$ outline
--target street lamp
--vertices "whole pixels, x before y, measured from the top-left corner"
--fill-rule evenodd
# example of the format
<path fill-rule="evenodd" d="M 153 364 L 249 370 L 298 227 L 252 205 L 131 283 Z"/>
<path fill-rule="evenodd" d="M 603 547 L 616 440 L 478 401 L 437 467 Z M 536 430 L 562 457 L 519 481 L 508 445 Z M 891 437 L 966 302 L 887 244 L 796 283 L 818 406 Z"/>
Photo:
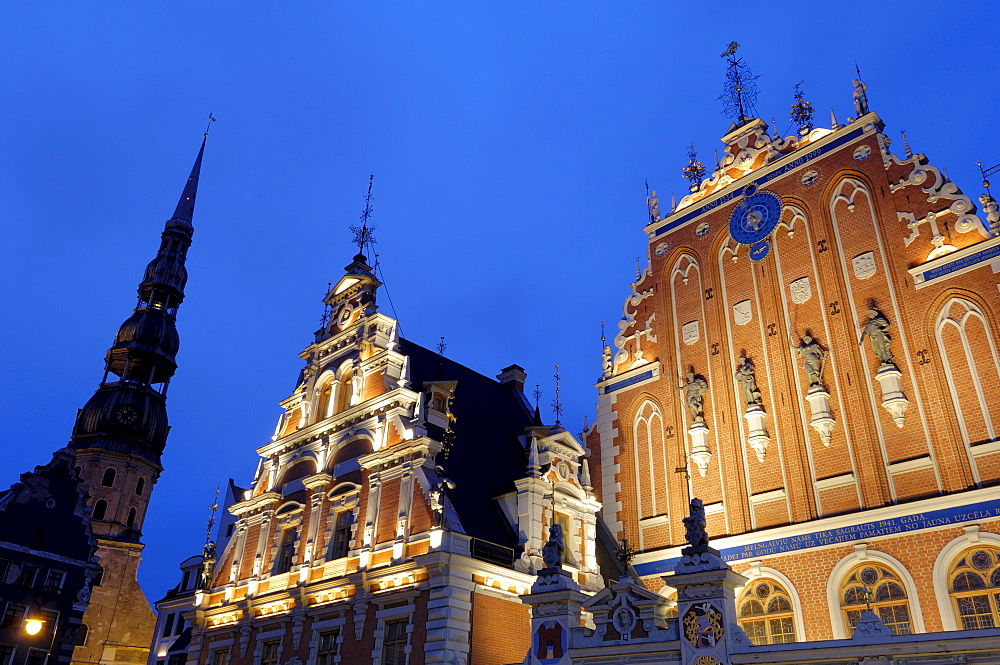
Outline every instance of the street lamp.
<path fill-rule="evenodd" d="M 42 630 L 44 622 L 39 619 L 28 619 L 25 624 L 25 632 L 29 635 L 34 636 L 38 634 Z"/>

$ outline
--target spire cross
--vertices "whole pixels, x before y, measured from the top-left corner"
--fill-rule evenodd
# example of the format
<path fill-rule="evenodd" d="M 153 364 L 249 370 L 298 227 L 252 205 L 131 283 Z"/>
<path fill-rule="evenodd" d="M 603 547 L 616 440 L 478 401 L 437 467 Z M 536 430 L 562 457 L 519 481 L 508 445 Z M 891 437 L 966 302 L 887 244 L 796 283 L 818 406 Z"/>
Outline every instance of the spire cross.
<path fill-rule="evenodd" d="M 439 342 L 436 347 L 439 354 L 443 356 L 445 349 L 446 351 L 445 337 L 441 336 Z"/>
<path fill-rule="evenodd" d="M 561 417 L 563 413 L 563 409 L 560 398 L 560 382 L 561 378 L 560 373 L 560 365 L 556 364 L 555 368 L 556 370 L 554 375 L 555 381 L 555 397 L 552 403 L 552 406 L 555 417 L 555 425 L 560 428 L 561 425 Z"/>
<path fill-rule="evenodd" d="M 536 383 L 535 389 L 532 394 L 535 400 L 535 405 L 537 410 L 539 405 L 541 394 L 542 394 L 540 390 L 539 384 Z"/>

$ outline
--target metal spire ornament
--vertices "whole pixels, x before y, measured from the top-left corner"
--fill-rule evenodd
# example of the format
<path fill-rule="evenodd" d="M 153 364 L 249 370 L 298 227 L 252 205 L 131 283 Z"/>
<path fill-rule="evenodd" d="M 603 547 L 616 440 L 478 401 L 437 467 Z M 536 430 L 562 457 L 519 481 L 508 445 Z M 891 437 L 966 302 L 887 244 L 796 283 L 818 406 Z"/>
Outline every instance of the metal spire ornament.
<path fill-rule="evenodd" d="M 697 191 L 699 185 L 706 172 L 705 168 L 697 158 L 697 154 L 693 143 L 687 147 L 688 164 L 682 170 L 684 177 L 689 181 L 690 185 L 689 189 L 692 193 Z"/>
<path fill-rule="evenodd" d="M 791 109 L 789 115 L 793 123 L 799 124 L 799 134 L 803 136 L 807 134 L 813 129 L 814 125 L 812 121 L 814 111 L 811 102 L 804 100 L 804 93 L 801 88 L 803 80 L 793 86 L 793 95 L 795 102 L 791 105 Z"/>
<path fill-rule="evenodd" d="M 539 408 L 540 398 L 542 394 L 539 384 L 536 383 L 535 389 L 532 393 L 535 401 L 536 412 Z"/>
<path fill-rule="evenodd" d="M 367 259 L 366 247 L 370 249 L 376 242 L 374 235 L 375 225 L 368 226 L 368 222 L 373 210 L 371 204 L 373 179 L 375 175 L 371 174 L 369 184 L 365 200 L 365 206 L 360 217 L 362 224 L 360 227 L 352 225 L 350 229 L 354 235 L 354 243 L 359 247 L 359 254 L 365 255 Z"/>
<path fill-rule="evenodd" d="M 754 107 L 758 94 L 756 82 L 760 75 L 754 75 L 742 59 L 736 56 L 736 52 L 739 46 L 738 42 L 732 41 L 721 57 L 727 59 L 726 83 L 722 94 L 719 98 L 723 103 L 723 113 L 728 117 L 733 118 L 737 126 L 742 125 L 752 119 L 757 114 Z"/>
<path fill-rule="evenodd" d="M 904 130 L 900 131 L 904 147 L 904 152 L 907 159 L 912 158 L 913 154 L 906 135 Z"/>
<path fill-rule="evenodd" d="M 556 364 L 555 367 L 555 372 L 554 376 L 555 380 L 555 397 L 552 403 L 552 407 L 555 418 L 555 423 L 556 427 L 561 427 L 561 419 L 563 412 L 563 407 L 560 398 L 560 382 L 561 378 L 560 373 L 560 365 Z"/>

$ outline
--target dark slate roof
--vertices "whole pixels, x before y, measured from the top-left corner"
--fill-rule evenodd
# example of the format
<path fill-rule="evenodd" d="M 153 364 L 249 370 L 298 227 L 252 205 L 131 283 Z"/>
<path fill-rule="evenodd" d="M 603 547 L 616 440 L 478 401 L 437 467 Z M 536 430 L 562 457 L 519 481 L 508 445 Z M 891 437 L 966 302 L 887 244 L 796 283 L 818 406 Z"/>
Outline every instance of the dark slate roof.
<path fill-rule="evenodd" d="M 419 391 L 427 381 L 457 381 L 451 412 L 457 417 L 454 425 L 455 443 L 446 462 L 442 453 L 437 460 L 445 469 L 446 476 L 456 483 L 456 488 L 448 493 L 448 498 L 456 510 L 467 535 L 514 548 L 517 544 L 517 535 L 504 516 L 495 497 L 515 491 L 514 481 L 526 475 L 527 457 L 517 437 L 532 423 L 532 414 L 521 394 L 513 389 L 406 339 L 400 341 L 400 351 L 410 357 L 411 387 Z M 441 428 L 428 424 L 428 434 L 439 441 L 444 434 Z"/>

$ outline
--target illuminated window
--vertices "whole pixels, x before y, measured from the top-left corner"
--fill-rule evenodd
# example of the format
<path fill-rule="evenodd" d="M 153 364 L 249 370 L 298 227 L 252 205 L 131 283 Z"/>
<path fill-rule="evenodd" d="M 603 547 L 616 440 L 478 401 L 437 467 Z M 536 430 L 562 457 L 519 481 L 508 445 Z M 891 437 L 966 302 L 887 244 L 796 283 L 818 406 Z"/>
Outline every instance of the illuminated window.
<path fill-rule="evenodd" d="M 279 574 L 287 572 L 291 569 L 294 560 L 296 533 L 295 529 L 286 529 L 283 532 L 275 563 L 274 574 Z"/>
<path fill-rule="evenodd" d="M 793 612 L 788 592 L 774 580 L 759 580 L 747 587 L 742 594 L 738 603 L 739 611 L 739 624 L 754 645 L 762 645 L 795 642 Z"/>
<path fill-rule="evenodd" d="M 326 381 L 318 392 L 318 398 L 315 412 L 317 421 L 321 420 L 331 415 L 330 410 L 331 400 L 334 387 L 334 380 L 331 378 Z"/>
<path fill-rule="evenodd" d="M 968 630 L 1000 627 L 1000 549 L 989 547 L 978 547 L 963 552 L 949 571 L 949 588 L 953 606 L 962 624 L 962 628 Z"/>
<path fill-rule="evenodd" d="M 320 633 L 319 635 L 316 660 L 316 665 L 334 665 L 338 647 L 337 644 L 340 631 L 334 630 Z"/>
<path fill-rule="evenodd" d="M 101 485 L 107 487 L 113 487 L 114 482 L 116 475 L 116 470 L 113 468 L 107 468 L 104 473 L 102 480 Z"/>
<path fill-rule="evenodd" d="M 329 556 L 330 560 L 342 558 L 347 556 L 349 551 L 351 536 L 351 530 L 353 522 L 353 511 L 346 510 L 336 513 L 334 527 Z"/>
<path fill-rule="evenodd" d="M 351 406 L 351 397 L 353 390 L 353 372 L 349 371 L 345 372 L 336 389 L 336 406 L 335 413 L 342 412 Z"/>
<path fill-rule="evenodd" d="M 97 520 L 105 520 L 108 505 L 107 501 L 103 499 L 99 499 L 95 504 L 92 516 L 92 519 Z"/>
<path fill-rule="evenodd" d="M 854 628 L 864 611 L 869 608 L 897 635 L 912 634 L 912 628 L 909 604 L 904 586 L 898 575 L 885 566 L 874 563 L 865 563 L 850 572 L 841 590 L 841 610 L 848 628 L 848 634 L 852 634 Z"/>
<path fill-rule="evenodd" d="M 276 640 L 274 641 L 270 641 L 262 643 L 260 662 L 259 660 L 259 665 L 277 665 L 278 661 L 278 650 L 280 641 Z"/>
<path fill-rule="evenodd" d="M 406 665 L 407 626 L 409 622 L 405 619 L 387 620 L 384 624 L 382 654 L 382 665 Z"/>

